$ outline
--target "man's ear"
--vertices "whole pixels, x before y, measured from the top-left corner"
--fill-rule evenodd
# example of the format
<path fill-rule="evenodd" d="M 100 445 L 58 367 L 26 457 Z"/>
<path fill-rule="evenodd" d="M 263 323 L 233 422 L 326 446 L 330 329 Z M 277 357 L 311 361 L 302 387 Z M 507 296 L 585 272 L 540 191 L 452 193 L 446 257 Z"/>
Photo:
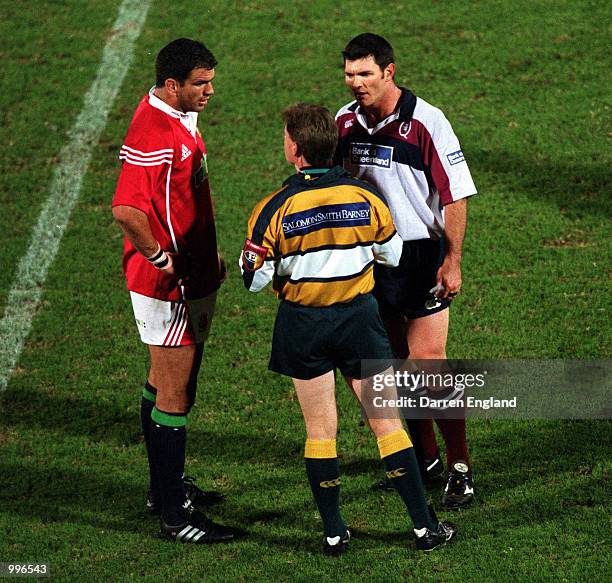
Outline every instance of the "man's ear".
<path fill-rule="evenodd" d="M 289 147 L 291 155 L 295 157 L 293 158 L 298 158 L 301 154 L 300 148 L 299 147 L 297 143 L 291 138 L 289 142 Z"/>
<path fill-rule="evenodd" d="M 385 80 L 393 80 L 395 72 L 395 65 L 394 63 L 390 63 L 385 69 L 383 73 L 383 76 Z"/>
<path fill-rule="evenodd" d="M 179 85 L 180 85 L 177 80 L 171 78 L 167 78 L 164 83 L 164 86 L 169 95 L 175 95 L 178 93 Z"/>

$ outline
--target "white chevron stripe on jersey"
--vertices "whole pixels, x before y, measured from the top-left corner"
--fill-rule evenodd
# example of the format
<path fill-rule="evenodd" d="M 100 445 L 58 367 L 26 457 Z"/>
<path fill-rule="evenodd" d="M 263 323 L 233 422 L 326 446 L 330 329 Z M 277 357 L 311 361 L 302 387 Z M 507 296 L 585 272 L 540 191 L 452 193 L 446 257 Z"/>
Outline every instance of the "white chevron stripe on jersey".
<path fill-rule="evenodd" d="M 119 156 L 119 159 L 123 160 L 128 163 L 133 165 L 147 167 L 156 166 L 160 166 L 164 164 L 171 164 L 172 160 L 165 159 L 157 162 L 139 162 L 129 158 L 125 156 Z"/>
<path fill-rule="evenodd" d="M 171 155 L 163 155 L 158 157 L 152 158 L 144 158 L 135 156 L 126 152 L 122 151 L 120 152 L 119 159 L 124 160 L 129 163 L 134 165 L 143 166 L 156 166 L 164 164 L 171 164 L 173 159 Z"/>
<path fill-rule="evenodd" d="M 189 157 L 192 153 L 191 151 L 186 145 L 182 144 L 182 151 L 181 162 L 182 162 Z"/>
<path fill-rule="evenodd" d="M 371 245 L 344 249 L 326 249 L 305 254 L 286 257 L 279 262 L 277 272 L 279 276 L 289 275 L 293 281 L 305 278 L 319 278 L 328 279 L 354 275 L 359 273 L 365 268 L 367 264 L 373 261 L 373 255 Z"/>
<path fill-rule="evenodd" d="M 134 148 L 129 147 L 124 144 L 121 149 L 133 154 L 145 157 L 152 157 L 152 156 L 156 157 L 160 155 L 173 154 L 173 149 L 169 148 L 170 149 L 162 149 L 154 151 L 148 152 L 141 151 Z"/>
<path fill-rule="evenodd" d="M 173 158 L 173 149 L 163 149 L 150 152 L 145 152 L 129 147 L 124 144 L 120 151 L 119 159 L 124 160 L 129 163 L 134 165 L 150 167 L 151 166 L 157 166 L 166 163 L 171 165 Z"/>
<path fill-rule="evenodd" d="M 123 149 L 120 152 L 120 158 L 126 158 L 132 160 L 136 162 L 142 162 L 146 163 L 153 162 L 158 162 L 162 160 L 167 160 L 171 162 L 173 158 L 172 154 L 162 154 L 154 156 L 144 157 L 133 154 Z"/>

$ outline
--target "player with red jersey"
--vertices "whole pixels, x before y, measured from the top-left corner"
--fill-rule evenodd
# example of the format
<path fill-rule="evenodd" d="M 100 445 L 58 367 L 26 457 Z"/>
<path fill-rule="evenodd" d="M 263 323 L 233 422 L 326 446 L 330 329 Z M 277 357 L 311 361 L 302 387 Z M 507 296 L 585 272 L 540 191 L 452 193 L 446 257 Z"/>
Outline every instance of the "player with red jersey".
<path fill-rule="evenodd" d="M 161 537 L 182 542 L 203 543 L 231 540 L 243 532 L 211 521 L 193 507 L 220 501 L 223 497 L 219 492 L 202 492 L 184 473 L 187 415 L 194 402 L 204 343 L 210 330 L 217 290 L 224 278 L 224 265 L 218 254 L 204 143 L 197 127 L 198 113 L 204 109 L 213 93 L 216 59 L 202 43 L 188 39 L 176 39 L 161 50 L 156 61 L 156 84 L 138 105 L 120 153 L 123 162 L 113 203 L 113 215 L 125 234 L 123 266 L 141 339 L 149 347 L 150 367 L 141 403 L 141 419 L 150 468 L 150 487 L 147 499 L 148 510 L 160 513 Z"/>
<path fill-rule="evenodd" d="M 420 360 L 445 360 L 451 298 L 460 292 L 462 247 L 467 219 L 467 200 L 476 190 L 459 142 L 449 122 L 440 110 L 395 83 L 395 64 L 392 46 L 379 35 L 364 33 L 352 39 L 343 51 L 345 82 L 356 99 L 339 110 L 336 117 L 339 134 L 337 160 L 356 177 L 370 182 L 385 196 L 398 232 L 404 242 L 399 267 L 375 266 L 375 293 L 396 357 Z M 465 431 L 465 419 L 437 418 L 446 445 L 449 474 L 442 501 L 445 508 L 461 508 L 473 500 L 473 481 Z M 443 471 L 431 419 L 407 419 L 420 460 L 424 480 L 438 475 Z"/>

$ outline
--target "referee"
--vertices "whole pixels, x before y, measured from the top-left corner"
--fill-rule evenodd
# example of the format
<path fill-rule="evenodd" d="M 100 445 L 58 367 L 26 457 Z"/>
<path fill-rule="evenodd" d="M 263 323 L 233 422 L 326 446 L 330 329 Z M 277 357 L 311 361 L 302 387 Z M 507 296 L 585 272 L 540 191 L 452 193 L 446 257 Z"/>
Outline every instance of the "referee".
<path fill-rule="evenodd" d="M 334 370 L 338 368 L 366 411 L 368 379 L 389 369 L 392 353 L 372 292 L 374 263 L 393 266 L 399 263 L 402 245 L 384 198 L 368 184 L 351 178 L 347 171 L 330 163 L 339 139 L 334 119 L 324 107 L 303 103 L 288 107 L 284 112 L 284 151 L 287 162 L 294 165 L 297 173 L 287 179 L 280 189 L 257 203 L 248 222 L 248 231 L 240 262 L 245 287 L 250 291 L 258 292 L 272 280 L 273 290 L 281 301 L 275 323 L 269 369 L 292 378 L 304 418 L 307 436 L 304 453 L 307 475 L 324 527 L 323 552 L 337 557 L 347 549 L 350 534 L 341 515 L 339 501 L 340 477 L 336 446 L 337 419 Z M 389 477 L 406 505 L 412 521 L 418 550 L 431 550 L 451 539 L 457 530 L 452 524 L 439 522 L 427 504 L 412 444 L 395 410 L 381 418 L 369 418 L 369 424 L 374 434 Z M 376 365 L 364 367 L 366 360 Z"/>

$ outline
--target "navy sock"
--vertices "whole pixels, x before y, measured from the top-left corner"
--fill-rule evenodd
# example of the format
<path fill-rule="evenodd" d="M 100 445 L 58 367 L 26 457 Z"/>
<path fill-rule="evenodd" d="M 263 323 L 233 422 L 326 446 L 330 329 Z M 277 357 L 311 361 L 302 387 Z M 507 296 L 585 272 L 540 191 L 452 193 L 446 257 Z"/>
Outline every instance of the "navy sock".
<path fill-rule="evenodd" d="M 182 524 L 186 518 L 185 508 L 186 494 L 183 480 L 186 448 L 186 415 L 169 413 L 161 411 L 155 407 L 151 413 L 150 442 L 152 455 L 157 475 L 162 505 L 161 517 L 167 525 L 176 526 Z"/>
<path fill-rule="evenodd" d="M 159 487 L 157 481 L 157 473 L 155 469 L 153 459 L 151 454 L 150 437 L 151 413 L 155 405 L 155 401 L 157 392 L 156 388 L 151 385 L 147 382 L 143 391 L 140 410 L 141 424 L 144 438 L 148 461 L 150 482 L 149 486 L 155 495 L 159 495 Z"/>
<path fill-rule="evenodd" d="M 325 536 L 329 537 L 342 536 L 346 533 L 346 526 L 340 514 L 339 500 L 340 482 L 338 459 L 311 459 L 305 458 L 306 471 L 315 501 L 323 522 Z"/>
<path fill-rule="evenodd" d="M 325 537 L 344 536 L 347 530 L 346 526 L 341 516 L 339 499 L 340 485 L 340 477 L 335 440 L 315 440 L 307 439 L 305 450 L 305 462 L 307 475 L 315 501 L 323 522 Z"/>
<path fill-rule="evenodd" d="M 414 449 L 410 447 L 396 452 L 383 458 L 387 474 L 406 506 L 412 520 L 414 529 L 426 527 L 434 530 L 437 526 L 430 513 L 427 502 Z"/>

